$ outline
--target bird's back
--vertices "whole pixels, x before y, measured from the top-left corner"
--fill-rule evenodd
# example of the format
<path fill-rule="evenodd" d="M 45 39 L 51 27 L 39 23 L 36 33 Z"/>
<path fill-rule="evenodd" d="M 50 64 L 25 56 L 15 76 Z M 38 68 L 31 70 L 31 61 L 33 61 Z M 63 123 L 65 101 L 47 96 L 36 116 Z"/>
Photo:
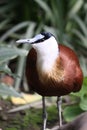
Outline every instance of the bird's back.
<path fill-rule="evenodd" d="M 61 74 L 60 79 L 62 80 L 55 80 L 51 78 L 48 78 L 45 76 L 44 75 L 43 82 L 39 79 L 42 77 L 39 77 L 36 64 L 37 56 L 35 49 L 32 48 L 29 53 L 27 57 L 26 64 L 26 75 L 28 84 L 31 89 L 36 92 L 43 96 L 60 96 L 65 95 L 71 92 L 74 92 L 79 91 L 82 85 L 83 77 L 82 71 L 80 67 L 78 59 L 75 53 L 69 48 L 65 46 L 61 45 L 59 45 L 59 49 L 60 55 L 59 53 L 60 59 L 58 58 L 56 61 L 56 62 L 61 65 L 57 65 L 57 68 L 55 69 L 61 69 Z M 55 71 L 58 78 L 59 78 L 59 75 L 57 75 L 58 74 L 60 74 Z M 61 78 L 61 76 L 63 77 Z"/>

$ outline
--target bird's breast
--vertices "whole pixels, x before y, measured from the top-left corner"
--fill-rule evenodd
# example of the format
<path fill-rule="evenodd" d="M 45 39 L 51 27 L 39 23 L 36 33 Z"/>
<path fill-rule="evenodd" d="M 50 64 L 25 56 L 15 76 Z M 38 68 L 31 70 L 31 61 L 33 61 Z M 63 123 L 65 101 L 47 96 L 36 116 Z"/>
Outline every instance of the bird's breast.
<path fill-rule="evenodd" d="M 61 65 L 60 61 L 60 57 L 58 57 L 57 60 L 56 59 L 54 63 L 49 69 L 45 69 L 45 70 L 41 68 L 38 66 L 37 67 L 37 68 L 39 79 L 43 84 L 45 84 L 49 82 L 50 84 L 51 81 L 58 82 L 62 82 L 64 79 L 64 70 L 62 66 Z M 44 83 L 44 81 L 45 81 L 45 82 Z"/>
<path fill-rule="evenodd" d="M 42 66 L 37 66 L 37 55 L 36 51 L 32 48 L 27 57 L 26 64 L 26 74 L 27 80 L 29 85 L 32 89 L 33 90 L 41 95 L 46 96 L 60 96 L 65 95 L 69 93 L 74 91 L 75 92 L 80 90 L 82 85 L 83 77 L 82 71 L 80 67 L 78 59 L 74 52 L 70 49 L 64 46 L 60 45 L 59 47 L 60 51 L 60 56 L 59 56 L 51 67 L 50 69 L 45 67 L 45 71 L 44 72 L 42 68 L 39 68 Z"/>

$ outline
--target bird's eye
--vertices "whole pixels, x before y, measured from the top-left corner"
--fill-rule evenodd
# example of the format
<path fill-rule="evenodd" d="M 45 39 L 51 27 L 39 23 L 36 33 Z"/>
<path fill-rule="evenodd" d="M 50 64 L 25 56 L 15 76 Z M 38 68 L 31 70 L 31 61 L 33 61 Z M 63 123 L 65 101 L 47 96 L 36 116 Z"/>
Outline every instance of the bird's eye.
<path fill-rule="evenodd" d="M 45 39 L 44 38 L 40 41 L 44 41 Z"/>
<path fill-rule="evenodd" d="M 43 38 L 38 40 L 34 43 L 39 43 L 44 41 L 46 39 Z"/>

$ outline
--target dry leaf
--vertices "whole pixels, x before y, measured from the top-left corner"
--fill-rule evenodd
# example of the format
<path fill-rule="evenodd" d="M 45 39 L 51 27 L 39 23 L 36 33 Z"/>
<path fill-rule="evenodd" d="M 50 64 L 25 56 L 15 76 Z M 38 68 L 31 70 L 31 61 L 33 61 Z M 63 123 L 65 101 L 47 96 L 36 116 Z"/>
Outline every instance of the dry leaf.
<path fill-rule="evenodd" d="M 37 94 L 34 94 L 34 95 L 22 93 L 23 98 L 15 97 L 11 97 L 11 99 L 12 103 L 16 105 L 23 104 L 31 103 L 37 101 L 41 99 L 41 96 Z"/>

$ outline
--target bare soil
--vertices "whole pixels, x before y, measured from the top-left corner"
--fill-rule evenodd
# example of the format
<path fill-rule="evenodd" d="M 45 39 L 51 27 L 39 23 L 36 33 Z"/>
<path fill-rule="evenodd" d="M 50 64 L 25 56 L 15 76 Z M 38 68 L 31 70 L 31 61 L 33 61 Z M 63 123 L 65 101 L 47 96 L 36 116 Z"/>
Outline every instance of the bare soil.
<path fill-rule="evenodd" d="M 0 130 L 40 130 L 42 126 L 42 110 L 41 108 L 37 109 L 33 108 L 30 108 L 26 110 L 22 110 L 17 112 L 9 113 L 8 112 L 9 110 L 16 107 L 19 107 L 14 105 L 8 100 L 4 100 L 0 99 Z M 52 127 L 56 124 L 58 120 L 57 113 L 56 107 L 53 106 L 53 107 L 47 109 L 47 110 L 49 114 L 47 125 L 47 127 L 51 128 Z"/>

